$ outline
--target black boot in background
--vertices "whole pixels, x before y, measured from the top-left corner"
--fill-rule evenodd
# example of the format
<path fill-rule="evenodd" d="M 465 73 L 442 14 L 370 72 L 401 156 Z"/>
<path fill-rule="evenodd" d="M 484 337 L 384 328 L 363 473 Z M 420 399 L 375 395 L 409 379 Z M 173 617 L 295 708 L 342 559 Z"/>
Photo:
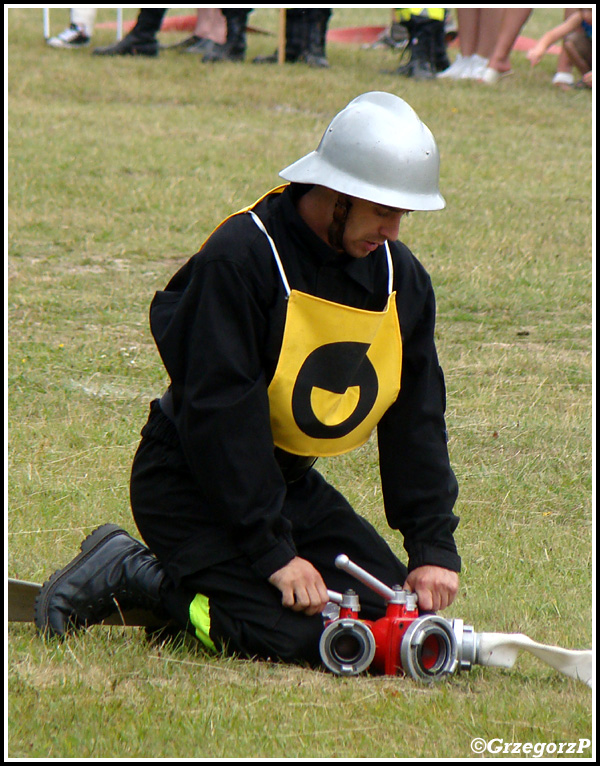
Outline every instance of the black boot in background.
<path fill-rule="evenodd" d="M 442 23 L 425 18 L 413 16 L 409 21 L 405 23 L 410 36 L 409 48 L 410 52 L 410 59 L 408 63 L 398 69 L 396 73 L 405 76 L 420 80 L 425 79 L 432 79 L 436 78 L 435 53 L 435 36 L 436 28 Z"/>
<path fill-rule="evenodd" d="M 39 631 L 46 636 L 63 636 L 76 629 L 99 623 L 119 610 L 127 610 L 135 607 L 149 610 L 168 621 L 167 613 L 162 609 L 161 590 L 167 579 L 163 569 L 154 555 L 141 543 L 114 524 L 107 524 L 98 528 L 81 543 L 81 552 L 70 564 L 54 573 L 42 587 L 35 603 L 35 623 Z"/>
<path fill-rule="evenodd" d="M 164 17 L 168 8 L 141 8 L 135 25 L 131 31 L 117 43 L 110 46 L 93 49 L 93 55 L 113 56 L 124 55 L 139 55 L 151 57 L 159 56 L 159 44 L 156 36 L 161 26 Z"/>
<path fill-rule="evenodd" d="M 286 9 L 286 29 L 285 58 L 285 63 L 295 63 L 299 61 L 307 49 L 308 42 L 307 9 Z M 258 56 L 253 59 L 253 63 L 278 63 L 278 49 L 274 53 L 266 56 Z"/>
<path fill-rule="evenodd" d="M 306 52 L 304 56 L 305 61 L 312 67 L 325 68 L 329 68 L 329 63 L 326 56 L 326 41 L 327 29 L 331 13 L 331 9 L 327 8 L 325 9 L 310 9 L 307 11 L 308 17 L 308 38 Z"/>
<path fill-rule="evenodd" d="M 443 71 L 449 67 L 451 63 L 447 53 L 448 38 L 447 25 L 446 21 L 434 21 L 435 27 L 433 31 L 433 62 L 435 73 Z"/>
<path fill-rule="evenodd" d="M 246 30 L 247 20 L 250 10 L 242 9 L 233 9 L 223 8 L 222 11 L 226 19 L 227 29 L 227 35 L 225 44 L 215 44 L 203 57 L 202 62 L 232 61 L 237 62 L 244 60 L 246 51 Z"/>

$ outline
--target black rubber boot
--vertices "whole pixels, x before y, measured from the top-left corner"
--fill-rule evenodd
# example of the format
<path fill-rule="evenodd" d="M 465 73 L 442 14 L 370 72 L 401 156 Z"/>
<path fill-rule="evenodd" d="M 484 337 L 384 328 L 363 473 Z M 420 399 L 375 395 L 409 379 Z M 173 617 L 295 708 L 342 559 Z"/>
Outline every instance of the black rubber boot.
<path fill-rule="evenodd" d="M 249 11 L 241 11 L 238 9 L 223 9 L 223 14 L 225 15 L 227 27 L 227 35 L 225 44 L 215 44 L 203 57 L 202 61 L 207 63 L 223 61 L 231 61 L 238 62 L 244 60 L 246 51 L 246 27 Z"/>
<path fill-rule="evenodd" d="M 168 619 L 161 606 L 161 588 L 166 578 L 164 571 L 155 556 L 142 544 L 116 525 L 106 524 L 93 531 L 81 544 L 81 553 L 64 568 L 55 572 L 43 586 L 35 602 L 35 623 L 39 631 L 46 636 L 62 636 L 74 630 L 101 622 L 111 614 L 136 607 L 149 610 Z"/>
<path fill-rule="evenodd" d="M 445 24 L 443 21 L 436 21 L 433 33 L 433 61 L 436 73 L 443 71 L 449 67 L 451 63 L 447 53 L 447 34 Z"/>
<path fill-rule="evenodd" d="M 298 62 L 305 52 L 307 47 L 307 34 L 308 30 L 307 21 L 307 15 L 308 11 L 304 9 L 288 9 L 286 12 L 286 30 L 285 63 L 294 63 Z M 264 63 L 275 64 L 279 62 L 278 49 L 273 54 L 262 56 L 258 56 L 253 59 L 253 63 L 263 64 Z"/>
<path fill-rule="evenodd" d="M 157 40 L 144 41 L 137 38 L 130 33 L 117 43 L 111 46 L 97 48 L 93 50 L 92 54 L 100 56 L 139 56 L 154 57 L 158 56 L 159 50 L 159 45 Z"/>
<path fill-rule="evenodd" d="M 413 17 L 405 24 L 410 36 L 409 48 L 410 52 L 410 59 L 409 63 L 398 68 L 397 74 L 420 80 L 425 79 L 434 79 L 436 75 L 435 56 L 435 42 L 434 35 L 437 22 L 418 17 Z"/>
<path fill-rule="evenodd" d="M 330 9 L 315 9 L 308 11 L 308 18 L 307 47 L 304 59 L 309 66 L 319 68 L 329 68 L 329 63 L 326 56 L 326 41 L 327 29 L 331 13 Z"/>
<path fill-rule="evenodd" d="M 159 44 L 156 36 L 161 27 L 162 21 L 168 9 L 164 8 L 141 8 L 135 25 L 123 39 L 113 45 L 94 49 L 93 55 L 113 56 L 128 55 L 138 55 L 152 57 L 158 56 L 159 50 Z"/>

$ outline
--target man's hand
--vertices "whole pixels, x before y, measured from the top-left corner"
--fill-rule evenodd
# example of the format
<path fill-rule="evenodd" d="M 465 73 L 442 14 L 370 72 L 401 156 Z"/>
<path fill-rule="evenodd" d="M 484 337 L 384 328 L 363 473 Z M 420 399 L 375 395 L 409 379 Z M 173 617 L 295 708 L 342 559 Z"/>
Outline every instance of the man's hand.
<path fill-rule="evenodd" d="M 296 556 L 286 565 L 272 574 L 269 578 L 269 582 L 280 590 L 282 594 L 282 605 L 296 611 L 302 611 L 310 616 L 321 612 L 325 607 L 328 601 L 327 588 L 320 574 L 309 561 Z"/>
<path fill-rule="evenodd" d="M 423 611 L 435 611 L 442 610 L 452 603 L 458 592 L 459 578 L 457 573 L 441 567 L 425 565 L 411 571 L 403 587 L 407 590 L 417 593 L 419 609 Z"/>

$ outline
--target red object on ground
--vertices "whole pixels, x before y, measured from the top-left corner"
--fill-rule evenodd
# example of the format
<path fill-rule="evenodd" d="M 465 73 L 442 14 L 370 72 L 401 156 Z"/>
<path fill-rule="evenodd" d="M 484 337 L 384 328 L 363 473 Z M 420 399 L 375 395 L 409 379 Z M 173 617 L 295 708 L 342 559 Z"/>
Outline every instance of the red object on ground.
<path fill-rule="evenodd" d="M 376 26 L 369 26 L 365 27 L 355 27 L 340 29 L 329 29 L 327 33 L 327 42 L 353 43 L 358 44 L 375 42 L 381 33 L 385 31 L 388 27 Z"/>

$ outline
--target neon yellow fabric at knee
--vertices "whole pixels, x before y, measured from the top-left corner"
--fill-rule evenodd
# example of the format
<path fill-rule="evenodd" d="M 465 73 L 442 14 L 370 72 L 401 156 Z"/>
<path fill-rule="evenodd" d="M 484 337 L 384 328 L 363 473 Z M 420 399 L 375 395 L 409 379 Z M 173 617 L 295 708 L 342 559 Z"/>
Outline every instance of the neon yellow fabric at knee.
<path fill-rule="evenodd" d="M 445 16 L 445 8 L 395 8 L 395 14 L 398 21 L 403 22 L 409 21 L 412 16 L 417 16 L 434 20 L 443 21 Z"/>
<path fill-rule="evenodd" d="M 205 596 L 201 594 L 197 594 L 191 603 L 189 609 L 190 620 L 195 629 L 196 636 L 202 643 L 208 649 L 216 652 L 216 648 L 210 637 L 210 618 L 209 599 Z"/>

